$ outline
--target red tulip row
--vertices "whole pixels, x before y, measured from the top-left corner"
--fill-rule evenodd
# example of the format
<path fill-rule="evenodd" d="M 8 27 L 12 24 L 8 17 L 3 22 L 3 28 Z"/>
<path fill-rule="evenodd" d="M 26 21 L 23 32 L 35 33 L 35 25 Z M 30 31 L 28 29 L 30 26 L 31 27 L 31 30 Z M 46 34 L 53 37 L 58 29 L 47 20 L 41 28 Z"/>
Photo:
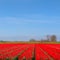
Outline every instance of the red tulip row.
<path fill-rule="evenodd" d="M 33 54 L 34 50 L 34 45 L 30 45 L 32 46 L 29 46 L 29 48 L 17 58 L 19 58 L 19 60 L 27 59 L 25 60 L 32 60 L 34 53 Z"/>
<path fill-rule="evenodd" d="M 27 49 L 29 47 L 26 45 L 22 45 L 18 46 L 20 45 L 16 46 L 16 45 L 13 47 L 8 46 L 11 48 L 4 50 L 0 50 L 1 51 L 0 54 L 0 59 L 2 59 L 3 60 L 8 58 L 12 60 L 13 59 L 18 56 L 18 54 Z"/>
<path fill-rule="evenodd" d="M 52 56 L 52 60 L 59 60 L 60 58 L 60 53 L 58 53 L 60 49 L 52 48 L 53 44 L 52 46 L 48 45 L 40 45 L 40 49 L 41 47 L 51 58 Z"/>
<path fill-rule="evenodd" d="M 35 54 L 36 60 L 49 60 L 49 58 L 47 54 L 45 52 L 44 54 L 44 50 L 43 52 L 39 45 L 36 45 L 36 50 Z M 38 47 L 37 48 L 37 46 L 38 46 Z"/>
<path fill-rule="evenodd" d="M 60 44 L 0 44 L 0 60 L 4 60 L 8 59 L 13 60 L 15 59 L 16 60 L 16 59 L 21 60 L 25 59 L 28 60 L 60 60 Z"/>

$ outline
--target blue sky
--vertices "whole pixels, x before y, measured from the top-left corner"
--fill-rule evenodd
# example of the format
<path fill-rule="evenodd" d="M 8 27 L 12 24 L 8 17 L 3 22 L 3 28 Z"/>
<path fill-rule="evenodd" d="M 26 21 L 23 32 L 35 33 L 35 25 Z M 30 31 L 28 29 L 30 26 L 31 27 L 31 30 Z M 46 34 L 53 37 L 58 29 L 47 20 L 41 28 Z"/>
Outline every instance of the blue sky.
<path fill-rule="evenodd" d="M 29 40 L 30 38 L 41 39 L 41 38 L 46 36 L 47 35 L 51 35 L 55 34 L 56 35 L 60 38 L 60 0 L 3 0 L 1 1 L 0 2 L 0 39 L 7 40 Z"/>

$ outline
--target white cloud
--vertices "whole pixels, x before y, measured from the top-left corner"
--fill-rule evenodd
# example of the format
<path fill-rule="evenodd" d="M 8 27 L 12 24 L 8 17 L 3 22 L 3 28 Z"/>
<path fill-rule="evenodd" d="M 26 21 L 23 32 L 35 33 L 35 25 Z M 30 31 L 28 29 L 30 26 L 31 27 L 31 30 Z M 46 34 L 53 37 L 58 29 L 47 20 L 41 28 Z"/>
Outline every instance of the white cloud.
<path fill-rule="evenodd" d="M 59 22 L 55 20 L 38 20 L 30 19 L 20 18 L 10 17 L 6 17 L 4 18 L 0 18 L 0 24 L 17 24 L 17 25 L 21 24 L 25 24 L 29 23 L 38 24 L 36 23 L 41 24 L 60 24 L 60 22 Z"/>

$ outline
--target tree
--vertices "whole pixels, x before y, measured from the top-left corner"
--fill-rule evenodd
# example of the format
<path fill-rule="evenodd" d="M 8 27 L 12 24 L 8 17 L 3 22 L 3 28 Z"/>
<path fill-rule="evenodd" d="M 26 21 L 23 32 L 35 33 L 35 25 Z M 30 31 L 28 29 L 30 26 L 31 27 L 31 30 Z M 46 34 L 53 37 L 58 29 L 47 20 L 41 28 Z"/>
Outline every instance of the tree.
<path fill-rule="evenodd" d="M 34 39 L 30 39 L 30 42 L 35 42 L 37 40 Z"/>
<path fill-rule="evenodd" d="M 58 41 L 56 40 L 56 36 L 54 35 L 51 36 L 51 41 L 54 42 Z"/>

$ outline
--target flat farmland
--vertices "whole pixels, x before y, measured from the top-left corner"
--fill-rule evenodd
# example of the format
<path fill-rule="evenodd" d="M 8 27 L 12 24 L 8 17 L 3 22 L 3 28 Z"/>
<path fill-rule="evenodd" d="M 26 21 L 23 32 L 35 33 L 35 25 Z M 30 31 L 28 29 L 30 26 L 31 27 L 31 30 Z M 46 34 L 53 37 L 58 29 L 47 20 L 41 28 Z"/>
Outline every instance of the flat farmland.
<path fill-rule="evenodd" d="M 22 43 L 16 43 L 18 44 L 13 43 L 15 44 L 11 43 L 13 44 L 9 43 L 4 43 L 6 44 L 3 43 L 1 44 L 0 45 L 0 60 L 60 60 L 60 44 L 54 44 L 48 43 L 50 44 L 46 44 L 42 43 L 44 44 L 40 43 L 30 43 L 32 44 L 24 43 L 26 44 Z"/>

